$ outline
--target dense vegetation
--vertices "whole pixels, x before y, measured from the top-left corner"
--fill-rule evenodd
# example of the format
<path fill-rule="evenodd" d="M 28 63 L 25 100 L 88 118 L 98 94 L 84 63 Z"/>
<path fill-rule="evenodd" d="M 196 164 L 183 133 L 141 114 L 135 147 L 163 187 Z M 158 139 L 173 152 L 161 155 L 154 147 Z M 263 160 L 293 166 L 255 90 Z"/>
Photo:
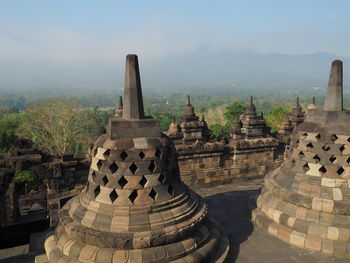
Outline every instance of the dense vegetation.
<path fill-rule="evenodd" d="M 66 153 L 76 154 L 86 152 L 88 146 L 97 136 L 99 128 L 106 126 L 108 118 L 113 115 L 118 96 L 112 92 L 90 92 L 80 94 L 74 93 L 69 95 L 61 94 L 41 94 L 25 93 L 20 96 L 5 94 L 0 95 L 0 151 L 7 151 L 13 144 L 18 136 L 30 139 L 37 148 L 52 155 L 60 156 Z M 223 94 L 218 95 L 204 94 L 195 94 L 191 96 L 191 101 L 198 116 L 204 116 L 210 128 L 215 136 L 228 135 L 232 124 L 244 111 L 250 97 L 244 91 L 241 95 Z M 145 113 L 160 120 L 160 124 L 163 131 L 167 130 L 174 118 L 180 120 L 185 102 L 185 94 L 175 93 L 171 94 L 153 94 L 144 96 Z M 254 103 L 258 111 L 263 113 L 267 123 L 273 132 L 277 131 L 277 126 L 295 103 L 296 94 L 280 94 L 258 93 L 254 99 Z M 311 102 L 312 97 L 309 93 L 301 98 L 304 107 Z M 323 98 L 317 97 L 317 102 L 322 102 Z"/>

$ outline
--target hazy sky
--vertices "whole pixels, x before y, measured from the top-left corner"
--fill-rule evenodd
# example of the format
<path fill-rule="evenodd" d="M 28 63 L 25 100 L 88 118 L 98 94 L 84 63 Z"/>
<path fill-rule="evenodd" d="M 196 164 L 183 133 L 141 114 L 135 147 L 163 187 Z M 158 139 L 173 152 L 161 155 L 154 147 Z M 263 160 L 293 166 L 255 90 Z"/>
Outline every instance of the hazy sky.
<path fill-rule="evenodd" d="M 206 50 L 248 49 L 263 53 L 276 52 L 290 54 L 325 52 L 345 57 L 350 57 L 350 19 L 349 14 L 350 0 L 273 0 L 209 1 L 201 0 L 153 1 L 61 0 L 57 1 L 43 0 L 2 0 L 0 7 L 0 77 L 16 75 L 16 71 L 22 76 L 0 84 L 19 84 L 24 81 L 45 82 L 61 72 L 63 77 L 69 80 L 74 78 L 75 84 L 89 69 L 122 66 L 126 53 L 137 53 L 145 62 L 168 56 Z M 101 82 L 104 74 L 100 74 Z"/>

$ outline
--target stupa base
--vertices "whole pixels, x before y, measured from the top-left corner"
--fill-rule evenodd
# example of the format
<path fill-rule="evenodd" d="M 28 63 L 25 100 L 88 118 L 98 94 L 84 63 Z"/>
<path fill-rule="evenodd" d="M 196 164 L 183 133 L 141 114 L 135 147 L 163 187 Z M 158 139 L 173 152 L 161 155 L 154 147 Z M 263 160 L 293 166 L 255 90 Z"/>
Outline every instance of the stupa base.
<path fill-rule="evenodd" d="M 223 236 L 217 227 L 211 223 L 207 223 L 191 235 L 178 242 L 172 243 L 166 245 L 141 249 L 123 250 L 116 250 L 112 248 L 98 248 L 94 246 L 79 244 L 80 242 L 76 240 L 69 240 L 62 249 L 59 244 L 54 235 L 49 236 L 45 242 L 45 247 L 46 255 L 36 256 L 35 263 L 64 263 L 69 262 L 82 263 L 89 262 L 132 263 L 170 262 L 183 263 L 205 263 L 223 263 L 227 258 L 229 251 L 229 241 L 227 237 Z"/>
<path fill-rule="evenodd" d="M 350 258 L 350 249 L 349 236 L 345 233 L 350 233 L 344 226 L 333 224 L 326 224 L 326 220 L 327 216 L 339 221 L 345 218 L 344 216 L 325 213 L 320 214 L 318 211 L 314 211 L 285 201 L 279 195 L 284 195 L 288 196 L 288 189 L 278 189 L 280 183 L 276 177 L 282 174 L 279 168 L 265 176 L 265 186 L 257 202 L 257 208 L 252 213 L 252 220 L 258 228 L 264 232 L 290 244 L 306 249 L 308 249 L 329 255 L 344 258 Z M 284 177 L 280 182 L 286 182 L 288 177 Z M 312 215 L 316 215 L 322 219 L 313 218 Z M 344 241 L 342 242 L 340 235 L 344 236 Z"/>

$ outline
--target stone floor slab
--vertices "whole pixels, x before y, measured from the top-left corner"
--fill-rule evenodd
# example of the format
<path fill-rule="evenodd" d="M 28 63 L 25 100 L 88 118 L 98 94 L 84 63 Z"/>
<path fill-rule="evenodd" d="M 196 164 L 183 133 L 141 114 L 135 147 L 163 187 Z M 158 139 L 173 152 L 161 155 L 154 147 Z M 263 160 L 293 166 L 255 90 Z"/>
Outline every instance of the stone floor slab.
<path fill-rule="evenodd" d="M 330 257 L 307 249 L 302 249 L 277 239 L 257 229 L 251 221 L 251 212 L 256 206 L 256 199 L 264 182 L 262 179 L 236 183 L 205 188 L 197 187 L 192 188 L 199 194 L 204 197 L 209 206 L 209 212 L 224 229 L 224 232 L 230 235 L 231 247 L 237 246 L 232 252 L 229 262 L 244 263 L 289 263 L 332 262 L 336 263 L 349 262 L 349 260 L 334 257 Z"/>

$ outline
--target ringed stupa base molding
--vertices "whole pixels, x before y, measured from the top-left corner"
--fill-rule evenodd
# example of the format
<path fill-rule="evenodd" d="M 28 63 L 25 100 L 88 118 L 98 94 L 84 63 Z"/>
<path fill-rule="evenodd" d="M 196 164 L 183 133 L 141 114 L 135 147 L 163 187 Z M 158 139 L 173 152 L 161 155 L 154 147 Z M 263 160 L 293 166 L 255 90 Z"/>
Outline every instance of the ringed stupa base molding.
<path fill-rule="evenodd" d="M 152 234 L 148 232 L 142 232 L 132 235 L 129 233 L 123 233 L 113 237 L 110 232 L 90 233 L 90 238 L 101 236 L 88 244 L 81 240 L 71 238 L 66 231 L 73 233 L 79 231 L 85 232 L 89 229 L 80 229 L 73 220 L 69 217 L 68 212 L 72 205 L 72 202 L 63 208 L 62 214 L 67 216 L 60 219 L 68 225 L 57 227 L 55 234 L 50 236 L 45 242 L 46 257 L 36 262 L 125 262 L 215 262 L 219 263 L 224 262 L 227 256 L 229 248 L 229 242 L 227 238 L 223 237 L 217 226 L 209 221 L 201 222 L 201 226 L 188 234 L 189 226 L 185 226 L 181 229 L 181 224 L 169 227 L 168 229 L 162 229 L 154 230 Z M 101 247 L 99 244 L 110 245 L 117 244 L 121 247 L 118 249 L 111 247 Z M 204 218 L 191 218 L 189 223 L 195 224 Z M 162 221 L 162 215 L 158 214 L 159 220 Z M 182 235 L 182 238 L 178 240 L 173 240 Z M 172 243 L 162 243 L 172 240 Z M 95 242 L 95 246 L 90 244 Z M 132 249 L 127 247 L 136 247 Z"/>

